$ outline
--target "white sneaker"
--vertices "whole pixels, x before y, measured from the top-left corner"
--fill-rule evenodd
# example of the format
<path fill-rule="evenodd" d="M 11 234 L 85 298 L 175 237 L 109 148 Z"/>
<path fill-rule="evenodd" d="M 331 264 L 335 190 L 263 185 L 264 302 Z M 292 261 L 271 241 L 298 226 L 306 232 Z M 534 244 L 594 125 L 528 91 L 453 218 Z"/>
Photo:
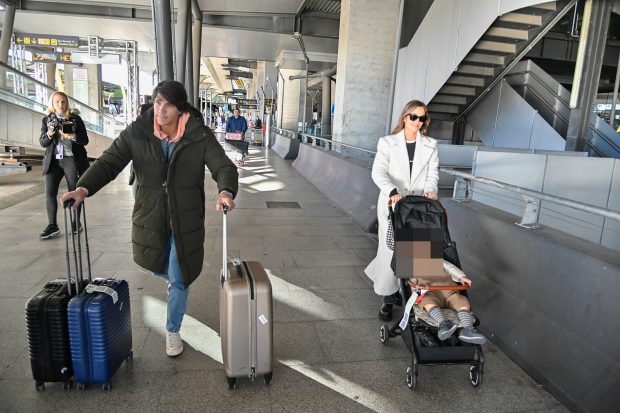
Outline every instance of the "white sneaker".
<path fill-rule="evenodd" d="M 180 355 L 183 351 L 183 343 L 179 332 L 167 332 L 166 337 L 166 352 L 168 356 L 173 357 Z"/>

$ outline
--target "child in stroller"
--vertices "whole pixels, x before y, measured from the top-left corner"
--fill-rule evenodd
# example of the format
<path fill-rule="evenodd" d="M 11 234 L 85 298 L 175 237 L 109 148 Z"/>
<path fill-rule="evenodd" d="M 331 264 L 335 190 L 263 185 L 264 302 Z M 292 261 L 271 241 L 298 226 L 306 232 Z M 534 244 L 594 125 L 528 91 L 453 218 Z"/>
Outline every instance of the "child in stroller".
<path fill-rule="evenodd" d="M 461 327 L 458 337 L 460 341 L 469 343 L 483 345 L 486 341 L 486 337 L 477 331 L 474 326 L 475 317 L 471 311 L 468 298 L 458 290 L 443 289 L 433 290 L 428 291 L 420 296 L 417 305 L 426 311 L 431 318 L 435 321 L 438 326 L 438 331 L 437 335 L 440 340 L 444 341 L 451 337 L 457 328 Z M 457 267 L 447 261 L 443 260 L 443 270 L 449 275 L 452 280 L 454 286 L 458 283 L 471 287 L 472 281 Z M 459 323 L 454 322 L 444 316 L 443 308 L 448 308 L 455 311 L 458 319 Z M 428 251 L 432 248 L 428 248 L 421 247 L 422 253 L 414 251 L 414 256 L 418 255 L 422 259 L 424 252 Z"/>
<path fill-rule="evenodd" d="M 412 355 L 411 365 L 407 369 L 407 385 L 415 390 L 419 364 L 470 364 L 470 380 L 473 386 L 479 386 L 482 381 L 484 359 L 481 345 L 486 342 L 486 338 L 474 328 L 476 320 L 471 312 L 466 291 L 472 282 L 461 270 L 455 243 L 451 241 L 447 225 L 447 214 L 439 201 L 413 196 L 403 198 L 390 213 L 393 241 L 391 246 L 388 232 L 388 246 L 394 250 L 392 265 L 395 277 L 400 278 L 401 288 L 406 305 L 400 323 L 391 326 L 382 325 L 380 331 L 381 342 L 387 345 L 389 338 L 401 336 Z M 460 326 L 458 340 L 453 335 Z"/>

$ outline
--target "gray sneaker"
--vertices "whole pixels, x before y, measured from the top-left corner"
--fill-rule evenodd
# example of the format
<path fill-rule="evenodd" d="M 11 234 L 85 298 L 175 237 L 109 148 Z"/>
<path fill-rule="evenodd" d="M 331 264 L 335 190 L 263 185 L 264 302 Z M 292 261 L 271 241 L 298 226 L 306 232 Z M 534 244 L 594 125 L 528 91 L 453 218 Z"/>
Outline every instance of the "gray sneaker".
<path fill-rule="evenodd" d="M 487 340 L 485 336 L 478 332 L 475 328 L 471 327 L 465 327 L 461 329 L 458 337 L 460 341 L 466 342 L 468 343 L 480 345 L 484 344 Z"/>
<path fill-rule="evenodd" d="M 453 323 L 453 322 L 449 320 L 445 320 L 443 321 L 442 321 L 439 327 L 438 334 L 438 338 L 442 341 L 443 341 L 451 337 L 458 327 L 458 326 Z"/>

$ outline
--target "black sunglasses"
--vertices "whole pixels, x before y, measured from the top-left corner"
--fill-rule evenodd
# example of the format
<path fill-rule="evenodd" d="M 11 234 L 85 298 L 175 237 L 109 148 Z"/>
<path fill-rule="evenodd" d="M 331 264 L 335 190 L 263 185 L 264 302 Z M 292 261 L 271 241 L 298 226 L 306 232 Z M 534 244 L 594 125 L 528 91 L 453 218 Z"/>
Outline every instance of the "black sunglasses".
<path fill-rule="evenodd" d="M 415 114 L 409 114 L 408 116 L 411 121 L 415 121 L 419 119 L 421 123 L 427 122 L 425 121 L 429 118 L 428 117 L 427 115 L 419 116 Z"/>

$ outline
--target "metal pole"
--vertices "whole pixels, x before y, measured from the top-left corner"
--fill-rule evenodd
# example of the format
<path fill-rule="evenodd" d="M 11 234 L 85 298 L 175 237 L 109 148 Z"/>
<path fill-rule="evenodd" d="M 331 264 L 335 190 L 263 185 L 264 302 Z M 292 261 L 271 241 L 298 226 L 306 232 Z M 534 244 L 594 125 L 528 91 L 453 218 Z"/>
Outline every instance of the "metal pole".
<path fill-rule="evenodd" d="M 616 74 L 614 86 L 614 90 L 613 94 L 611 111 L 609 123 L 611 127 L 615 129 L 615 118 L 616 106 L 618 99 L 618 93 L 620 81 L 620 54 L 619 52 L 617 69 Z"/>
<path fill-rule="evenodd" d="M 282 93 L 281 100 L 280 98 L 281 103 L 277 108 L 280 113 L 280 122 L 278 126 L 280 128 L 284 127 L 283 126 L 284 99 L 285 91 L 285 81 L 284 77 L 278 67 L 277 71 L 280 78 L 281 76 L 282 82 Z"/>
<path fill-rule="evenodd" d="M 188 21 L 190 17 L 190 7 L 189 0 L 178 0 L 176 25 L 175 26 L 175 45 L 176 67 L 176 74 L 175 79 L 181 83 L 185 83 L 186 58 L 188 26 L 189 22 Z"/>
<path fill-rule="evenodd" d="M 592 115 L 592 111 L 598 90 L 599 83 L 612 6 L 612 0 L 587 0 L 585 4 L 583 23 L 586 32 L 582 29 L 579 48 L 583 47 L 581 41 L 585 42 L 583 55 L 580 61 L 579 51 L 575 70 L 581 72 L 577 83 L 573 82 L 573 89 L 577 89 L 577 93 L 572 90 L 570 105 L 571 109 L 567 131 L 565 151 L 588 151 L 588 133 Z"/>
<path fill-rule="evenodd" d="M 399 20 L 397 28 L 392 66 L 391 82 L 389 92 L 386 119 L 387 119 L 385 131 L 385 136 L 390 134 L 392 120 L 392 115 L 394 103 L 395 90 L 397 67 L 398 56 L 400 47 L 402 24 L 403 17 L 404 11 L 404 0 L 399 0 Z"/>
<path fill-rule="evenodd" d="M 185 87 L 188 97 L 188 102 L 194 106 L 195 99 L 193 95 L 194 91 L 193 82 L 193 55 L 192 34 L 191 17 L 191 13 L 188 19 L 189 19 L 189 23 L 187 26 L 186 56 L 185 67 Z"/>
<path fill-rule="evenodd" d="M 192 11 L 194 16 L 193 35 L 192 43 L 193 49 L 193 78 L 194 94 L 195 104 L 198 105 L 199 94 L 200 72 L 201 47 L 202 33 L 202 14 L 196 0 L 192 1 Z"/>
<path fill-rule="evenodd" d="M 171 15 L 170 0 L 152 0 L 156 47 L 158 69 L 160 82 L 164 80 L 174 80 L 174 75 L 172 45 L 172 32 Z"/>
<path fill-rule="evenodd" d="M 302 130 L 305 134 L 306 130 L 306 119 L 307 103 L 307 99 L 308 77 L 308 71 L 309 63 L 307 58 L 306 61 L 306 72 L 304 88 L 303 94 L 304 98 L 303 111 L 303 117 Z"/>

